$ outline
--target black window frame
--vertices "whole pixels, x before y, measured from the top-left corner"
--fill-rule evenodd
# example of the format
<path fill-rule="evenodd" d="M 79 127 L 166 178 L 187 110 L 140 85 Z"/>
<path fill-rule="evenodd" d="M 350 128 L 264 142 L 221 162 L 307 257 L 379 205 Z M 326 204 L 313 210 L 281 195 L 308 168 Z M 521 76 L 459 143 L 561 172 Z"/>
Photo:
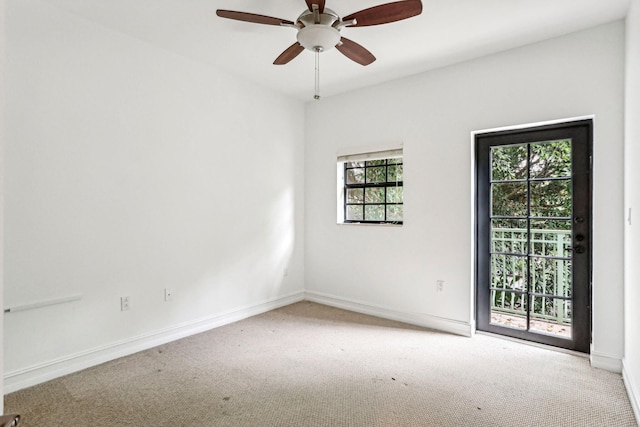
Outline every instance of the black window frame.
<path fill-rule="evenodd" d="M 378 159 L 351 160 L 343 162 L 343 223 L 354 224 L 386 224 L 403 225 L 404 211 L 403 209 L 401 221 L 393 220 L 387 220 L 388 206 L 404 206 L 404 191 L 402 197 L 402 202 L 387 202 L 387 188 L 392 188 L 403 187 L 403 181 L 388 181 L 389 174 L 388 171 L 389 167 L 394 167 L 401 166 L 403 170 L 402 175 L 404 179 L 404 166 L 403 157 L 396 155 Z M 384 188 L 384 202 L 366 203 L 364 196 L 361 203 L 349 203 L 347 200 L 349 189 L 363 189 L 363 196 L 368 188 Z M 380 205 L 384 206 L 384 220 L 366 220 L 366 206 L 371 206 L 373 205 Z M 385 167 L 386 182 L 367 182 L 367 169 Z M 349 169 L 364 169 L 364 183 L 349 183 L 347 178 Z M 363 216 L 363 220 L 349 220 L 347 214 L 348 206 L 362 206 Z M 364 166 L 353 166 L 354 163 L 362 163 Z M 384 161 L 384 165 L 376 164 L 372 163 Z"/>

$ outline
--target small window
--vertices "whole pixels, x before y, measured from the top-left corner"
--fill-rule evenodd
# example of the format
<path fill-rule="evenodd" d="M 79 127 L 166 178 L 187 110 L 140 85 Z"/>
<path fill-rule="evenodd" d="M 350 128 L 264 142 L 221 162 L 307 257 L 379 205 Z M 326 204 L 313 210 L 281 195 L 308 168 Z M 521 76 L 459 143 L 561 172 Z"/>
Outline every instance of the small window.
<path fill-rule="evenodd" d="M 343 184 L 343 223 L 403 224 L 403 158 L 395 153 L 393 157 L 389 157 L 365 160 L 361 159 L 350 159 L 343 162 L 343 174 L 342 178 Z"/>

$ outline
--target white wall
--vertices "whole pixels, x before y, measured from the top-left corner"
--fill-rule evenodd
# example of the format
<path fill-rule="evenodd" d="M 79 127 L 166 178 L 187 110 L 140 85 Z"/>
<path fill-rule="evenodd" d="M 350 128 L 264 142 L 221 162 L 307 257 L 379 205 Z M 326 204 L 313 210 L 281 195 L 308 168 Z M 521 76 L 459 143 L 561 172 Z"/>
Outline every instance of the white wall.
<path fill-rule="evenodd" d="M 472 217 L 472 177 L 470 132 L 477 130 L 595 114 L 594 165 L 593 361 L 595 365 L 619 371 L 623 352 L 623 223 L 623 165 L 624 23 L 617 22 L 600 27 L 377 86 L 307 104 L 306 116 L 305 211 L 305 283 L 310 296 L 326 302 L 457 331 L 473 330 Z M 404 141 L 405 183 L 405 224 L 401 227 L 336 225 L 336 190 L 335 165 L 337 149 L 397 141 Z M 445 280 L 445 292 L 435 293 L 436 279 Z"/>
<path fill-rule="evenodd" d="M 303 298 L 303 104 L 239 80 L 235 77 L 68 14 L 37 0 L 20 0 L 7 4 L 5 194 L 5 303 L 7 307 L 72 295 L 82 295 L 79 301 L 5 315 L 5 374 L 7 391 L 181 335 Z M 120 296 L 131 296 L 131 310 L 120 312 Z M 164 302 L 164 287 L 174 288 L 174 301 Z"/>
<path fill-rule="evenodd" d="M 637 418 L 640 423 L 640 309 L 640 266 L 638 262 L 640 258 L 640 169 L 637 164 L 640 157 L 640 0 L 632 0 L 627 18 L 626 47 L 627 60 L 626 64 L 625 145 L 624 149 L 625 165 L 625 206 L 627 219 L 631 208 L 631 223 L 625 222 L 625 353 L 623 371 L 624 378 Z"/>
<path fill-rule="evenodd" d="M 3 162 L 4 144 L 4 105 L 5 101 L 4 94 L 4 71 L 5 67 L 4 50 L 5 43 L 4 4 L 4 0 L 0 0 L 0 307 L 3 307 L 3 297 L 4 293 L 3 286 L 3 273 L 4 269 L 3 264 L 4 257 L 3 253 L 4 243 L 4 233 L 3 229 L 4 223 L 4 219 L 3 215 L 4 209 L 4 186 L 3 182 L 4 174 Z M 3 371 L 4 360 L 2 348 L 0 348 L 0 396 L 4 396 L 4 383 L 2 375 Z M 3 343 L 3 331 L 4 315 L 0 319 L 0 343 Z M 3 411 L 4 399 L 0 399 L 0 415 Z"/>

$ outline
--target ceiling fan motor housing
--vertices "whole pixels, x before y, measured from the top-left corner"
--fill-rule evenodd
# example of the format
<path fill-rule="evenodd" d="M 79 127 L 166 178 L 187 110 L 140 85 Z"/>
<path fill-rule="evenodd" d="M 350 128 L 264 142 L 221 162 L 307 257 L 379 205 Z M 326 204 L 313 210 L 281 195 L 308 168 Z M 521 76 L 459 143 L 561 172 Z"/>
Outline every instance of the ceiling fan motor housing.
<path fill-rule="evenodd" d="M 297 32 L 297 40 L 303 47 L 312 51 L 325 51 L 330 49 L 337 45 L 341 39 L 340 32 L 333 25 L 341 19 L 335 12 L 328 8 L 324 8 L 323 13 L 318 13 L 317 10 L 303 12 L 297 19 L 298 25 L 302 27 Z"/>
<path fill-rule="evenodd" d="M 311 24 L 313 25 L 306 26 L 300 29 L 297 34 L 297 41 L 305 48 L 314 51 L 325 51 L 331 49 L 340 41 L 341 37 L 339 31 L 334 28 L 333 27 L 321 24 Z"/>

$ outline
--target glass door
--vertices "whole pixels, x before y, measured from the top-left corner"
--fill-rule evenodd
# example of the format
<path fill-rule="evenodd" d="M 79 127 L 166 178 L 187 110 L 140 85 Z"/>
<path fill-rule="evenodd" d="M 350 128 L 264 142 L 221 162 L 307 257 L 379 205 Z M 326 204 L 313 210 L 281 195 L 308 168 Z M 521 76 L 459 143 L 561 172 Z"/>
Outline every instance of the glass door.
<path fill-rule="evenodd" d="M 590 175 L 591 121 L 584 121 L 538 128 L 480 135 L 476 136 L 477 174 L 477 313 L 478 329 L 585 352 L 590 349 L 590 301 L 591 251 L 590 247 L 591 183 Z"/>

